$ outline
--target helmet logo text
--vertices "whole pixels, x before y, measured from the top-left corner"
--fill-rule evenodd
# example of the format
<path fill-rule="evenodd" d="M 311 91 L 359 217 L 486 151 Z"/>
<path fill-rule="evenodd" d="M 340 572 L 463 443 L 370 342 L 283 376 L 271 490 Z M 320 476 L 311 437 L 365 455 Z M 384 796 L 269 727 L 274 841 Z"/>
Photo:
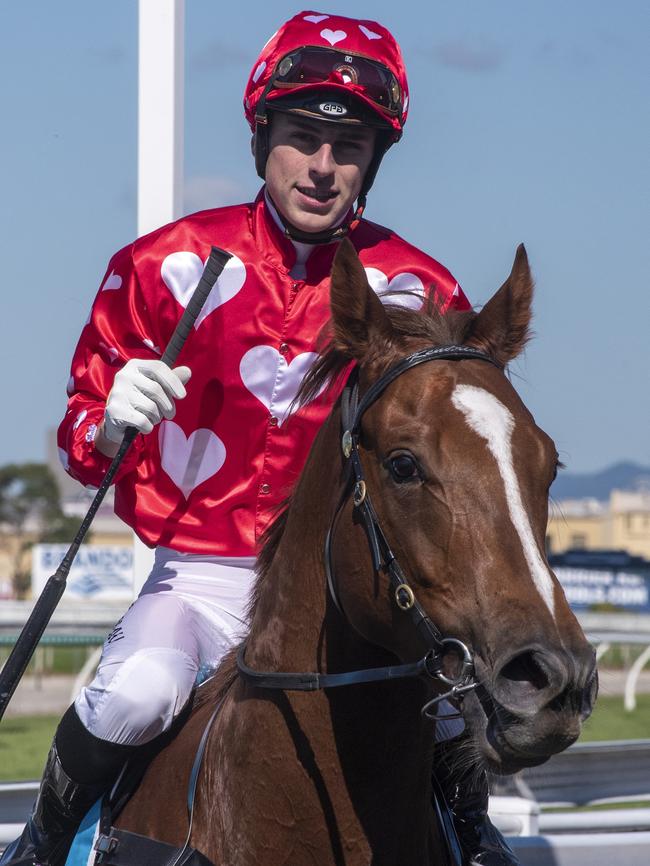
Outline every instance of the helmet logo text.
<path fill-rule="evenodd" d="M 318 107 L 321 112 L 330 116 L 344 116 L 348 114 L 348 109 L 340 103 L 330 101 L 326 102 L 320 103 Z"/>

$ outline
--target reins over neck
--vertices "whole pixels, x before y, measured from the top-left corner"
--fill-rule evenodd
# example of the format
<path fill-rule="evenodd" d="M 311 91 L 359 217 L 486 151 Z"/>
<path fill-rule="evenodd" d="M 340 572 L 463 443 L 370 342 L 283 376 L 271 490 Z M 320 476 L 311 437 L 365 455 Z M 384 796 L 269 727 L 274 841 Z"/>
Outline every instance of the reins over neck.
<path fill-rule="evenodd" d="M 349 622 L 339 599 L 337 580 L 332 567 L 332 540 L 337 519 L 351 494 L 354 508 L 362 519 L 368 540 L 375 572 L 385 572 L 391 583 L 396 605 L 400 611 L 408 614 L 414 626 L 429 649 L 423 658 L 416 662 L 334 674 L 315 673 L 257 672 L 245 663 L 245 644 L 241 644 L 237 657 L 237 665 L 240 677 L 259 688 L 310 691 L 343 686 L 425 676 L 451 687 L 443 694 L 438 695 L 424 705 L 421 712 L 429 718 L 438 719 L 452 717 L 437 715 L 435 707 L 442 701 L 452 699 L 460 703 L 464 694 L 477 686 L 471 653 L 463 642 L 453 637 L 444 637 L 418 601 L 386 538 L 369 495 L 359 452 L 362 419 L 368 408 L 376 402 L 390 384 L 408 370 L 423 363 L 436 360 L 480 360 L 501 367 L 491 356 L 480 350 L 465 346 L 450 345 L 422 349 L 402 359 L 387 371 L 359 398 L 359 367 L 355 367 L 349 375 L 341 397 L 342 451 L 346 461 L 346 478 L 343 491 L 326 536 L 324 555 L 329 594 L 341 616 Z M 459 657 L 457 672 L 454 676 L 444 672 L 445 656 L 453 652 Z"/>

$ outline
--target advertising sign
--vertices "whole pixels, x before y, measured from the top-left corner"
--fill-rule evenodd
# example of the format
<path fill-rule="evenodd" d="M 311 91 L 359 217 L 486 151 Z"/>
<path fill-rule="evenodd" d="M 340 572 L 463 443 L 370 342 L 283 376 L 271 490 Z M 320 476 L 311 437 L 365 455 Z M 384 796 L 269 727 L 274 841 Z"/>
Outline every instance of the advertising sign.
<path fill-rule="evenodd" d="M 133 546 L 108 545 L 104 546 L 81 545 L 70 571 L 67 581 L 66 595 L 71 598 L 92 600 L 129 601 L 133 600 Z M 48 578 L 56 571 L 68 548 L 67 544 L 36 544 L 32 550 L 32 591 L 35 598 L 40 594 Z"/>
<path fill-rule="evenodd" d="M 577 551 L 550 557 L 550 562 L 565 592 L 568 601 L 573 609 L 582 611 L 597 609 L 603 606 L 631 612 L 650 613 L 650 563 L 640 558 L 606 552 L 599 556 L 594 552 L 586 552 L 581 557 Z"/>

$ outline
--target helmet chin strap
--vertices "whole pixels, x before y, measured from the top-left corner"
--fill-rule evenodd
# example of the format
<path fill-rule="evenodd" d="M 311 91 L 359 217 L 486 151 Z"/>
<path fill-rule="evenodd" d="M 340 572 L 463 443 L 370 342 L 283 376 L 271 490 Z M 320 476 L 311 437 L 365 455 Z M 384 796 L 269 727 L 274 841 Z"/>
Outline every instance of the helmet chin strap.
<path fill-rule="evenodd" d="M 366 204 L 366 194 L 360 194 L 357 202 L 357 206 L 351 220 L 335 227 L 330 228 L 320 232 L 306 232 L 296 227 L 286 219 L 269 194 L 267 189 L 267 193 L 282 224 L 286 237 L 297 242 L 316 245 L 329 243 L 341 240 L 357 227 L 361 221 Z"/>

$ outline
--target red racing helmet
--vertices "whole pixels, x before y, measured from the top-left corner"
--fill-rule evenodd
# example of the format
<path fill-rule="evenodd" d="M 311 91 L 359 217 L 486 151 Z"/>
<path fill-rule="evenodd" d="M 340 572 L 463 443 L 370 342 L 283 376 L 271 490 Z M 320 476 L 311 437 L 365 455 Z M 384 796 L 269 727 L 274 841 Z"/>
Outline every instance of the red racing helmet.
<path fill-rule="evenodd" d="M 399 45 L 388 30 L 376 22 L 308 11 L 302 11 L 286 22 L 265 45 L 250 74 L 244 96 L 245 116 L 255 136 L 255 157 L 258 174 L 264 179 L 268 148 L 268 110 L 296 112 L 330 122 L 368 125 L 378 129 L 373 160 L 366 173 L 359 197 L 361 211 L 384 154 L 393 143 L 399 140 L 407 117 L 409 97 L 406 73 Z"/>

